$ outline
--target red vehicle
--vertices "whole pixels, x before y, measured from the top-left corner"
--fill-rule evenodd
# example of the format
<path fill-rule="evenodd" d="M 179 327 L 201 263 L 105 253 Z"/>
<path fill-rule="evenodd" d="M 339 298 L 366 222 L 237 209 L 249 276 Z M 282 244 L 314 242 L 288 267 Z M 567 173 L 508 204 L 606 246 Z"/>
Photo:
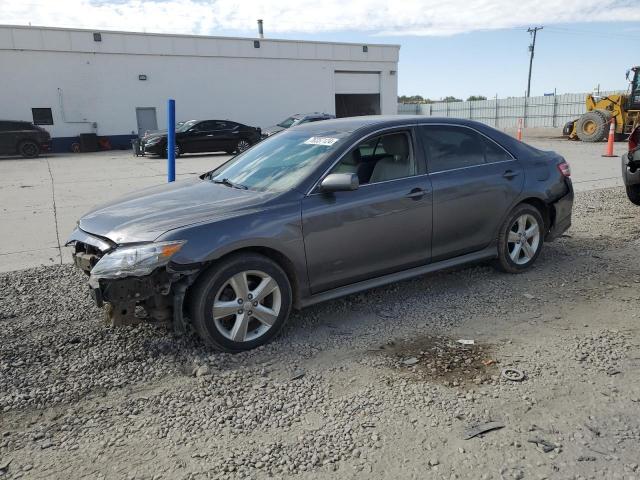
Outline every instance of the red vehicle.
<path fill-rule="evenodd" d="M 628 198 L 633 203 L 640 206 L 640 125 L 637 125 L 630 135 L 628 140 L 629 148 L 627 153 L 622 156 L 622 174 Z"/>

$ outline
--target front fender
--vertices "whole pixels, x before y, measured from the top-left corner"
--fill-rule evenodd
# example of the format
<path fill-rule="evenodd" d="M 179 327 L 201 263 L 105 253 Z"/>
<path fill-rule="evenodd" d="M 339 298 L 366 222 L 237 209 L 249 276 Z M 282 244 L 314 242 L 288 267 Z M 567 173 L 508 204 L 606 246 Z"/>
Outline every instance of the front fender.
<path fill-rule="evenodd" d="M 185 246 L 172 258 L 171 266 L 175 269 L 190 268 L 195 264 L 205 265 L 235 251 L 250 248 L 266 248 L 277 251 L 281 255 L 287 258 L 294 266 L 299 285 L 304 292 L 307 282 L 306 262 L 301 219 L 301 205 L 299 199 L 265 209 L 255 210 L 231 217 L 175 229 L 159 237 L 156 241 L 177 240 L 186 240 Z"/>

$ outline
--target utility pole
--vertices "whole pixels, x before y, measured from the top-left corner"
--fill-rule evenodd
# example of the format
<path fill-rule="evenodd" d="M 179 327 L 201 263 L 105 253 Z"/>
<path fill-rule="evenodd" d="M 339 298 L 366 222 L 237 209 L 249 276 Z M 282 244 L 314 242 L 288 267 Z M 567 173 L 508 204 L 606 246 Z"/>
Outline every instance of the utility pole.
<path fill-rule="evenodd" d="M 530 96 L 531 77 L 532 69 L 532 64 L 534 56 L 535 47 L 537 31 L 543 29 L 543 25 L 538 27 L 530 28 L 526 31 L 532 35 L 532 42 L 529 46 L 530 56 L 530 61 L 528 79 L 528 85 L 526 94 L 526 98 Z"/>

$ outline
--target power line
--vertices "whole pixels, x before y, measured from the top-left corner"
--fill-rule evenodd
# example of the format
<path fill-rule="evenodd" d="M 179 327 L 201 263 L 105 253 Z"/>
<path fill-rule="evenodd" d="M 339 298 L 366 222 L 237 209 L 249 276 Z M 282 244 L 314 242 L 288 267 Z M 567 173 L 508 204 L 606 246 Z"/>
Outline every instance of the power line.
<path fill-rule="evenodd" d="M 529 47 L 530 55 L 530 60 L 528 78 L 528 83 L 526 97 L 530 97 L 531 76 L 532 72 L 532 64 L 534 56 L 535 47 L 537 31 L 544 29 L 543 25 L 538 27 L 530 28 L 526 30 L 532 35 L 532 42 Z"/>
<path fill-rule="evenodd" d="M 619 32 L 602 32 L 578 29 L 560 27 L 546 26 L 547 30 L 551 33 L 558 34 L 581 35 L 592 36 L 596 37 L 609 38 L 613 37 L 629 39 L 635 39 L 640 40 L 640 35 L 627 34 Z"/>

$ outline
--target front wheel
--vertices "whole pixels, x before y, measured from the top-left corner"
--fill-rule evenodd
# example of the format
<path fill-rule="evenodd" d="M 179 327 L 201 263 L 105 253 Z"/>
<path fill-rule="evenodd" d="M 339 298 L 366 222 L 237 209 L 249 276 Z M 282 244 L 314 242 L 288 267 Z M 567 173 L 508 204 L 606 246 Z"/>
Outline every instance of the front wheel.
<path fill-rule="evenodd" d="M 541 214 L 535 207 L 525 204 L 520 204 L 512 211 L 500 230 L 498 238 L 498 255 L 497 264 L 500 269 L 509 273 L 519 273 L 529 268 L 536 260 L 542 248 L 543 240 L 544 225 Z"/>
<path fill-rule="evenodd" d="M 235 352 L 252 349 L 266 343 L 275 337 L 284 325 L 290 313 L 292 302 L 292 289 L 287 276 L 280 266 L 268 258 L 257 254 L 245 254 L 232 256 L 212 266 L 200 276 L 189 295 L 189 312 L 196 331 L 206 344 L 218 350 L 230 352 Z"/>
<path fill-rule="evenodd" d="M 237 153 L 241 153 L 251 147 L 251 143 L 247 140 L 246 139 L 243 139 L 239 140 L 236 146 L 236 149 Z"/>
<path fill-rule="evenodd" d="M 637 185 L 627 185 L 626 188 L 626 192 L 629 199 L 633 204 L 640 206 L 640 185 L 636 184 Z"/>
<path fill-rule="evenodd" d="M 182 151 L 180 145 L 177 143 L 176 142 L 174 149 L 175 154 L 175 158 L 177 158 L 181 155 Z M 163 157 L 166 158 L 168 157 L 168 145 L 165 145 L 165 146 L 163 150 Z"/>

